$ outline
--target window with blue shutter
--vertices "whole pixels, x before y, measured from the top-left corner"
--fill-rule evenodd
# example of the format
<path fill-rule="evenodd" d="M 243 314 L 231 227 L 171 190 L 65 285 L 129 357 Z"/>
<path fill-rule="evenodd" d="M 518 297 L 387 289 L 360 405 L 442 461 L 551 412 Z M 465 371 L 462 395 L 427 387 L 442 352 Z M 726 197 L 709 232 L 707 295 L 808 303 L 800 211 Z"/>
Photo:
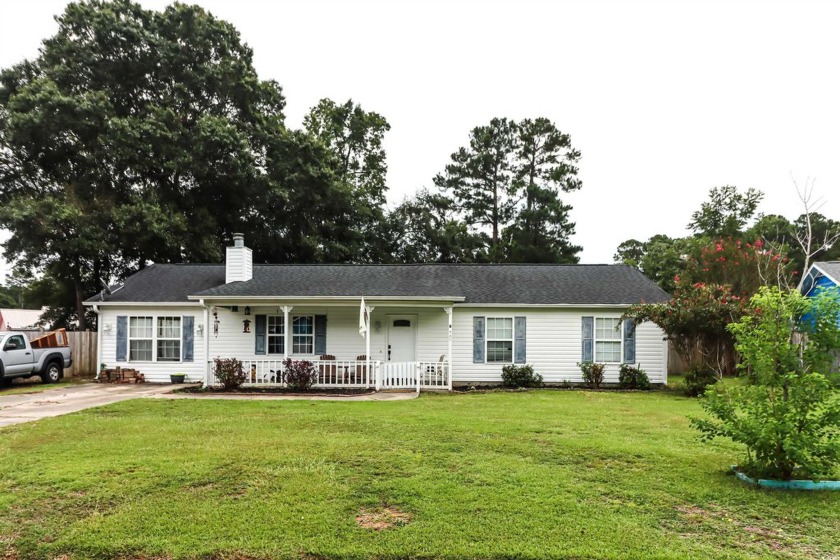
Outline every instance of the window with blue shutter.
<path fill-rule="evenodd" d="M 327 315 L 315 315 L 314 336 L 314 354 L 319 356 L 327 354 Z"/>
<path fill-rule="evenodd" d="M 634 364 L 636 361 L 636 329 L 635 320 L 628 318 L 623 321 L 624 353 L 624 358 L 623 362 L 627 364 Z"/>
<path fill-rule="evenodd" d="M 183 316 L 182 333 L 182 343 L 183 347 L 182 354 L 182 360 L 185 362 L 190 362 L 194 361 L 194 316 Z"/>
<path fill-rule="evenodd" d="M 582 319 L 582 347 L 581 362 L 592 362 L 594 359 L 594 317 L 590 316 L 584 316 Z"/>
<path fill-rule="evenodd" d="M 266 315 L 255 315 L 255 355 L 266 355 Z"/>
<path fill-rule="evenodd" d="M 473 318 L 473 363 L 485 363 L 485 317 L 479 317 L 477 316 Z"/>
<path fill-rule="evenodd" d="M 522 364 L 526 363 L 526 317 L 522 316 L 515 317 L 514 322 L 515 339 L 514 344 L 514 363 L 518 364 Z"/>
<path fill-rule="evenodd" d="M 127 361 L 128 335 L 128 320 L 127 316 L 117 316 L 116 349 L 116 362 L 123 362 Z"/>

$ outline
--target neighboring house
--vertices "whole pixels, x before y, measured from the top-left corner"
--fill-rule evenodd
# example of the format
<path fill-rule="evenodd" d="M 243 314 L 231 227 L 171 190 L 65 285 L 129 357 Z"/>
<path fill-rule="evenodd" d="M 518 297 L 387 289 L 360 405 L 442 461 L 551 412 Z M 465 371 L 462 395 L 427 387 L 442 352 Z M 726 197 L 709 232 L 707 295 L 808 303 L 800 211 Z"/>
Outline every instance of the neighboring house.
<path fill-rule="evenodd" d="M 799 288 L 801 293 L 807 297 L 811 297 L 820 291 L 827 289 L 840 289 L 840 261 L 830 261 L 826 262 L 815 262 L 810 267 L 800 283 Z"/>
<path fill-rule="evenodd" d="M 212 362 L 215 357 L 243 360 L 250 384 L 281 383 L 282 362 L 286 357 L 315 361 L 319 386 L 392 388 L 449 388 L 453 385 L 498 383 L 504 364 L 531 364 L 547 383 L 582 380 L 578 362 L 590 360 L 607 363 L 605 382 L 617 382 L 620 363 L 641 364 L 654 384 L 667 382 L 667 346 L 662 331 L 650 322 L 636 326 L 620 318 L 625 309 L 634 303 L 667 301 L 668 295 L 633 267 L 622 265 L 498 265 L 486 264 L 358 265 L 253 265 L 251 251 L 238 233 L 227 251 L 225 264 L 154 264 L 127 278 L 122 286 L 86 301 L 99 314 L 99 363 L 138 369 L 148 381 L 167 381 L 170 373 L 185 373 L 189 380 L 213 384 Z"/>
<path fill-rule="evenodd" d="M 40 309 L 16 309 L 6 308 L 0 309 L 0 331 L 25 330 L 34 330 L 43 329 L 45 324 L 40 316 L 48 309 L 45 307 Z"/>

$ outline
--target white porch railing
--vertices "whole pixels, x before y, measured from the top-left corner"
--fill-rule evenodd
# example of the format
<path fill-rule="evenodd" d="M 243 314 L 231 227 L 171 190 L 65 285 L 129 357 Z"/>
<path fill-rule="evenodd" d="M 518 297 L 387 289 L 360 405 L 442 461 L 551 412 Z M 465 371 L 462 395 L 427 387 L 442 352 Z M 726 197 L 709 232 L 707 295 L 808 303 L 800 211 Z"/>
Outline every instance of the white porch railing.
<path fill-rule="evenodd" d="M 448 362 L 384 362 L 382 366 L 382 374 L 381 385 L 382 389 L 449 389 L 449 367 Z"/>
<path fill-rule="evenodd" d="M 370 388 L 393 389 L 450 389 L 450 368 L 448 362 L 388 362 L 357 360 L 311 360 L 316 373 L 315 387 L 328 388 Z M 270 386 L 285 386 L 283 359 L 273 360 L 247 360 L 242 362 L 246 377 L 244 385 L 249 387 Z M 208 362 L 208 382 L 210 386 L 219 385 L 213 371 L 213 362 Z"/>

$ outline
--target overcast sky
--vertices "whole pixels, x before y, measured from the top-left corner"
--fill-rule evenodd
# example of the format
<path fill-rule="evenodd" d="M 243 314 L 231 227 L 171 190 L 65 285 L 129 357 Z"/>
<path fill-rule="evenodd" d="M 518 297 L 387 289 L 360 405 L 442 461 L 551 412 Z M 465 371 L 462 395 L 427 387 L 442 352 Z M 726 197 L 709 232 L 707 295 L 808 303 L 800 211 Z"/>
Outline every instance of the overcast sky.
<path fill-rule="evenodd" d="M 390 201 L 396 202 L 424 186 L 445 166 L 451 153 L 466 143 L 469 130 L 497 116 L 516 119 L 546 116 L 571 137 L 581 154 L 582 191 L 568 196 L 584 263 L 611 262 L 617 244 L 628 238 L 646 239 L 654 234 L 684 235 L 690 216 L 714 186 L 755 187 L 767 193 L 761 211 L 794 217 L 802 211 L 792 180 L 816 179 L 816 191 L 827 200 L 822 212 L 840 220 L 840 59 L 840 2 L 595 2 L 384 2 L 340 1 L 277 2 L 202 0 L 197 3 L 235 25 L 255 53 L 255 66 L 261 78 L 278 80 L 287 96 L 287 125 L 298 128 L 306 111 L 322 97 L 354 101 L 385 116 L 392 128 L 385 139 L 389 168 Z M 67 2 L 46 0 L 0 1 L 0 68 L 37 55 L 40 42 L 57 30 L 53 17 Z M 145 0 L 142 5 L 160 10 L 169 1 Z"/>

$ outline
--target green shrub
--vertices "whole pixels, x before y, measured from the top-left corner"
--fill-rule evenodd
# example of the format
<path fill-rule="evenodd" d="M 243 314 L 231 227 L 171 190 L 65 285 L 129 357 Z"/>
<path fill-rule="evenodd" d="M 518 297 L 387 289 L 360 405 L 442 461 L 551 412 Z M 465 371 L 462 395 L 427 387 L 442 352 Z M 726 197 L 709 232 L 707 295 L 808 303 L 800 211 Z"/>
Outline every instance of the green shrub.
<path fill-rule="evenodd" d="M 763 288 L 750 300 L 751 310 L 738 322 L 729 326 L 736 339 L 736 347 L 741 357 L 741 376 L 749 376 L 748 382 L 732 387 L 721 384 L 705 393 L 700 402 L 709 416 L 705 418 L 692 418 L 692 425 L 701 432 L 704 440 L 723 437 L 746 446 L 747 457 L 741 469 L 754 476 L 777 479 L 810 478 L 833 474 L 840 461 L 840 390 L 832 384 L 830 376 L 835 349 L 840 347 L 840 298 L 825 291 L 813 298 L 805 298 L 795 290 L 785 292 L 775 288 Z"/>
<path fill-rule="evenodd" d="M 242 362 L 234 358 L 225 359 L 217 358 L 214 361 L 214 375 L 217 381 L 222 384 L 224 390 L 236 390 L 246 381 L 246 374 L 243 368 Z"/>
<path fill-rule="evenodd" d="M 283 362 L 284 372 L 284 380 L 289 388 L 296 391 L 308 391 L 315 383 L 317 379 L 317 373 L 313 363 L 305 360 L 294 360 L 288 358 Z"/>
<path fill-rule="evenodd" d="M 590 388 L 599 389 L 604 377 L 605 364 L 587 361 L 578 364 L 578 366 L 581 370 L 583 379 Z"/>
<path fill-rule="evenodd" d="M 502 385 L 509 388 L 532 387 L 540 387 L 543 383 L 543 377 L 539 374 L 535 373 L 532 366 L 528 365 L 519 366 L 515 365 L 508 365 L 503 367 L 502 372 Z"/>
<path fill-rule="evenodd" d="M 621 364 L 619 371 L 619 387 L 623 389 L 634 389 L 649 390 L 651 386 L 649 379 L 645 371 L 639 367 L 635 367 L 628 364 Z"/>
<path fill-rule="evenodd" d="M 691 368 L 685 372 L 683 385 L 682 388 L 687 396 L 696 397 L 704 394 L 708 387 L 715 384 L 719 379 L 716 373 L 709 369 L 698 365 Z"/>

